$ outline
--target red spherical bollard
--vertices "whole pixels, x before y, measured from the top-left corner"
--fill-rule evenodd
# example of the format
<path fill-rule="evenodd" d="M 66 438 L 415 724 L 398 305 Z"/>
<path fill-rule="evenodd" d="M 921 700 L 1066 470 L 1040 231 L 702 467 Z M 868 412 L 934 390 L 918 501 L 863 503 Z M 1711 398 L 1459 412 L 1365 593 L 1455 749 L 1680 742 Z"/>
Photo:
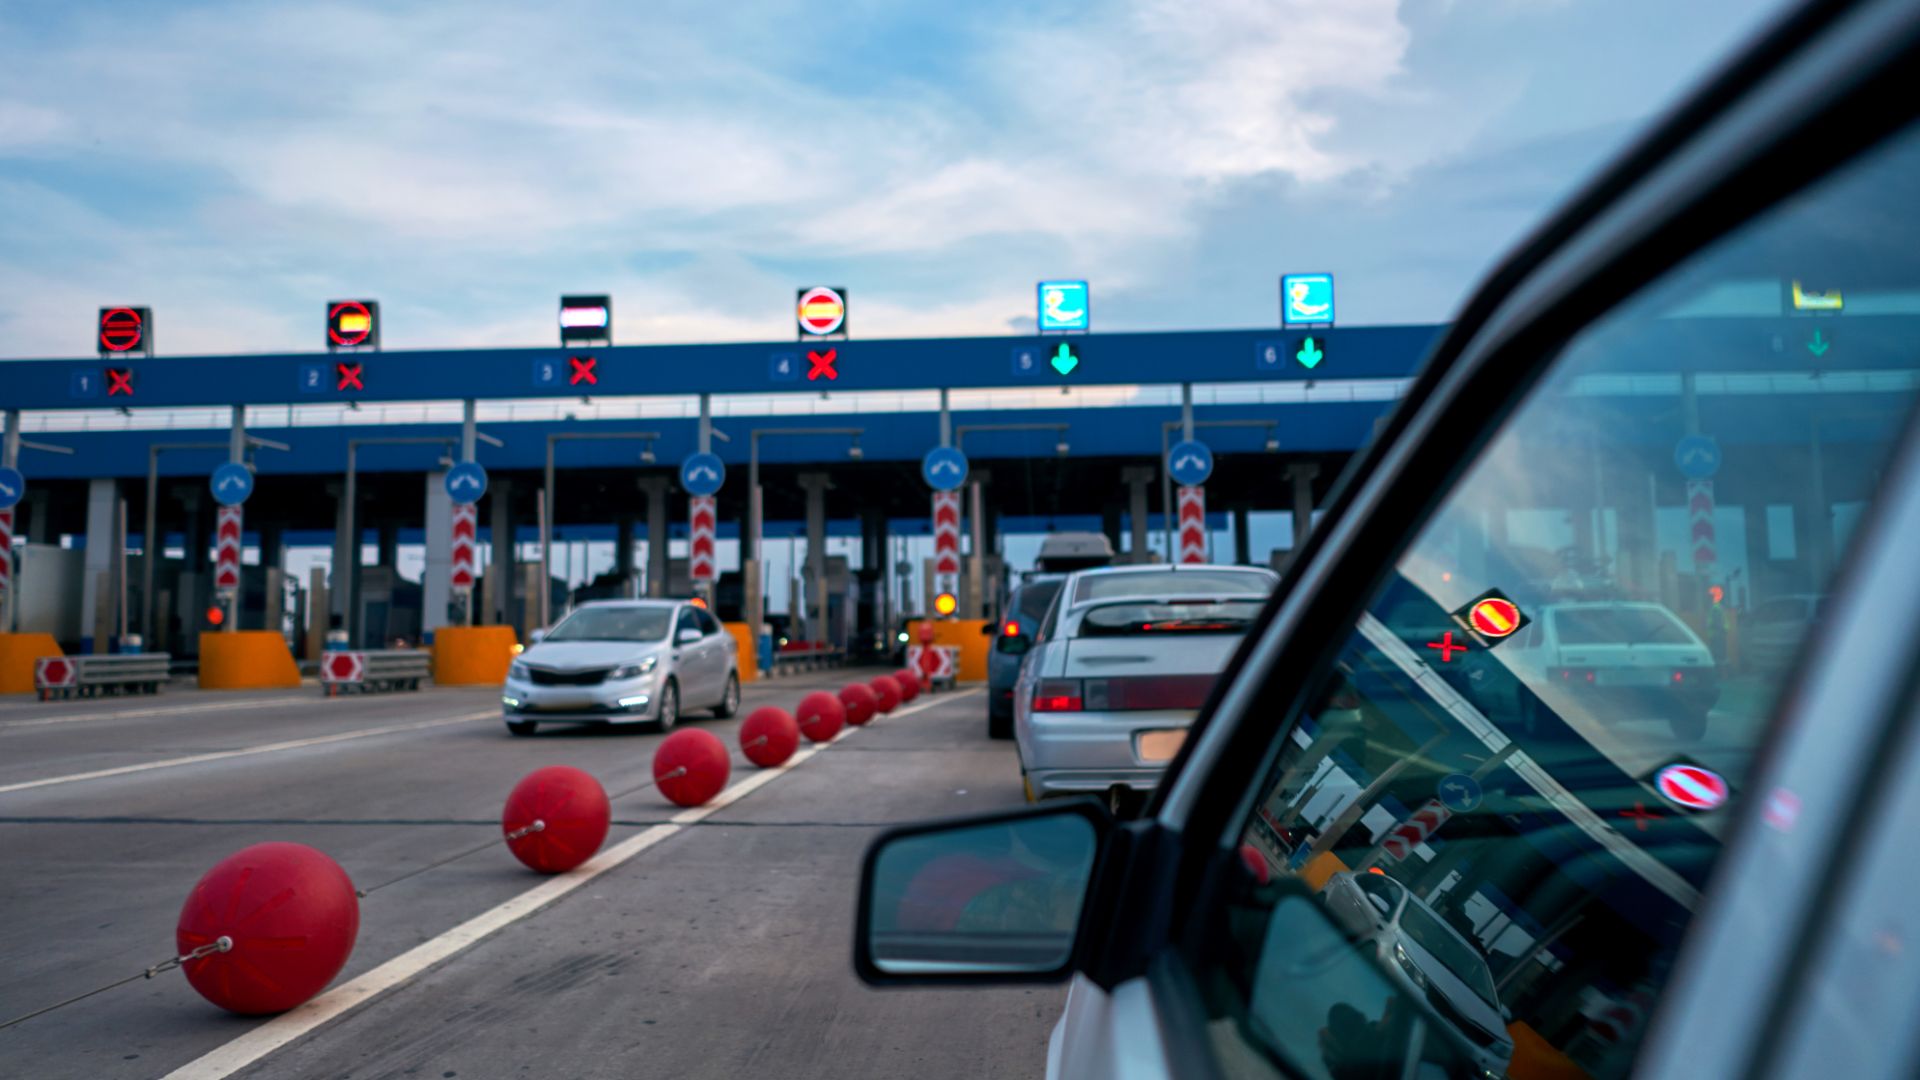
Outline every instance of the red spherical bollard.
<path fill-rule="evenodd" d="M 910 702 L 915 700 L 921 691 L 919 681 L 912 672 L 904 668 L 891 675 L 899 688 L 902 702 Z"/>
<path fill-rule="evenodd" d="M 710 731 L 688 728 L 675 731 L 660 743 L 653 760 L 653 773 L 660 791 L 669 801 L 681 806 L 690 807 L 705 804 L 725 789 L 730 773 L 730 758 L 724 743 Z"/>
<path fill-rule="evenodd" d="M 603 787 L 593 776 L 575 767 L 557 765 L 540 768 L 523 778 L 510 793 L 503 810 L 502 827 L 510 852 L 527 867 L 543 873 L 561 873 L 579 866 L 598 852 L 610 829 L 611 806 Z"/>
<path fill-rule="evenodd" d="M 1269 883 L 1271 875 L 1269 866 L 1263 854 L 1252 843 L 1244 843 L 1238 848 L 1238 853 L 1245 867 L 1257 884 L 1264 885 Z"/>
<path fill-rule="evenodd" d="M 873 718 L 878 708 L 878 699 L 872 688 L 863 683 L 852 683 L 843 688 L 838 696 L 845 709 L 847 723 L 856 726 L 863 725 Z"/>
<path fill-rule="evenodd" d="M 765 768 L 776 767 L 785 763 L 796 751 L 800 737 L 800 728 L 792 715 L 775 706 L 765 706 L 756 710 L 745 719 L 739 730 L 740 745 L 745 756 L 756 765 Z"/>
<path fill-rule="evenodd" d="M 877 711 L 881 714 L 889 714 L 904 701 L 903 691 L 895 679 L 888 675 L 882 675 L 874 678 L 867 684 L 875 695 Z"/>
<path fill-rule="evenodd" d="M 242 1015 L 281 1013 L 312 999 L 342 970 L 356 941 L 359 921 L 358 896 L 346 872 L 328 856 L 304 844 L 272 842 L 249 846 L 219 862 L 198 881 L 184 904 L 176 928 L 176 944 L 182 956 L 207 948 L 208 954 L 186 961 L 181 968 L 194 989 L 215 1005 Z"/>
<path fill-rule="evenodd" d="M 831 693 L 824 691 L 815 691 L 804 696 L 798 705 L 796 713 L 800 730 L 810 742 L 821 743 L 830 740 L 838 734 L 846 722 L 846 710 L 840 699 Z"/>

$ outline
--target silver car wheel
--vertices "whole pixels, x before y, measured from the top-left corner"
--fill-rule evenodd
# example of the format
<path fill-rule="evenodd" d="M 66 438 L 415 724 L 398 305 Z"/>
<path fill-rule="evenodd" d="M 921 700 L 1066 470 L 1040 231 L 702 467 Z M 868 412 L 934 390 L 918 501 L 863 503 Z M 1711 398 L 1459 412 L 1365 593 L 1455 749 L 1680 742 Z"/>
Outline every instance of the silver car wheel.
<path fill-rule="evenodd" d="M 669 731 L 676 725 L 678 717 L 679 696 L 676 682 L 669 681 L 663 686 L 657 722 L 660 731 Z"/>

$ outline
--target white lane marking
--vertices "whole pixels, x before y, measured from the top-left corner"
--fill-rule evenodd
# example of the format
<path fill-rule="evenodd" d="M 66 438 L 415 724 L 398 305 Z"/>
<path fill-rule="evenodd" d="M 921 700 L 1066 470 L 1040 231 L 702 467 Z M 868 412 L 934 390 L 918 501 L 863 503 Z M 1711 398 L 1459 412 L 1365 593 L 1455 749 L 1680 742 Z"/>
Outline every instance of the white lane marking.
<path fill-rule="evenodd" d="M 435 966 L 511 924 L 533 914 L 692 824 L 730 805 L 863 728 L 849 726 L 826 743 L 801 748 L 781 767 L 759 771 L 725 789 L 710 803 L 675 814 L 668 824 L 655 825 L 600 853 L 572 872 L 553 877 L 294 1009 L 271 1020 L 167 1074 L 162 1080 L 223 1080 L 283 1046 Z M 897 709 L 886 718 L 900 718 L 933 706 L 960 700 L 978 691 L 970 691 Z"/>
<path fill-rule="evenodd" d="M 0 786 L 0 794 L 200 763 L 309 747 L 399 732 L 412 731 L 500 716 L 497 709 L 438 719 L 349 731 L 328 735 L 261 745 L 226 751 L 212 752 L 16 783 Z"/>
<path fill-rule="evenodd" d="M 116 712 L 98 712 L 25 720 L 0 720 L 0 732 L 12 729 L 107 720 L 140 718 L 190 713 L 228 711 L 253 708 L 280 701 L 292 703 L 291 699 L 278 697 L 263 697 L 232 701 L 225 701 L 196 705 L 158 707 Z M 315 703 L 338 699 L 313 699 Z"/>

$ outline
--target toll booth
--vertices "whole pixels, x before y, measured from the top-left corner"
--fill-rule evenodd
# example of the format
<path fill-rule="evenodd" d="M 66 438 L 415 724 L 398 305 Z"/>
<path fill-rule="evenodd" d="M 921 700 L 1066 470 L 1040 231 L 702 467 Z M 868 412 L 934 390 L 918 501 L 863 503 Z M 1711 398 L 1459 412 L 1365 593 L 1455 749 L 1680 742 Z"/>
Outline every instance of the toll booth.
<path fill-rule="evenodd" d="M 812 640 L 823 640 L 836 648 L 848 649 L 853 631 L 853 618 L 858 599 L 846 556 L 829 556 L 826 560 L 827 609 L 826 626 L 821 633 L 808 624 L 806 637 Z M 810 624 L 818 603 L 815 582 L 805 581 L 800 591 L 806 603 L 804 621 Z"/>
<path fill-rule="evenodd" d="M 424 596 L 422 587 L 401 577 L 391 566 L 361 566 L 356 600 L 360 609 L 361 645 L 365 647 L 384 647 L 398 639 L 417 644 L 421 639 Z M 243 602 L 247 602 L 264 585 L 263 581 L 253 587 L 243 582 Z"/>

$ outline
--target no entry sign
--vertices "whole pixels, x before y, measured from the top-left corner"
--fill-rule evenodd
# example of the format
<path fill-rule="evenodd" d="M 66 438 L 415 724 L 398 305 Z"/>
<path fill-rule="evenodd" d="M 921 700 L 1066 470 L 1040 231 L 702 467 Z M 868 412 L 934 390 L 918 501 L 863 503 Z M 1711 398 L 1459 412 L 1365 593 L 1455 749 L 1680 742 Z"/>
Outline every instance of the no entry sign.
<path fill-rule="evenodd" d="M 798 290 L 796 315 L 800 337 L 825 337 L 846 334 L 847 306 L 845 288 L 817 286 Z"/>

